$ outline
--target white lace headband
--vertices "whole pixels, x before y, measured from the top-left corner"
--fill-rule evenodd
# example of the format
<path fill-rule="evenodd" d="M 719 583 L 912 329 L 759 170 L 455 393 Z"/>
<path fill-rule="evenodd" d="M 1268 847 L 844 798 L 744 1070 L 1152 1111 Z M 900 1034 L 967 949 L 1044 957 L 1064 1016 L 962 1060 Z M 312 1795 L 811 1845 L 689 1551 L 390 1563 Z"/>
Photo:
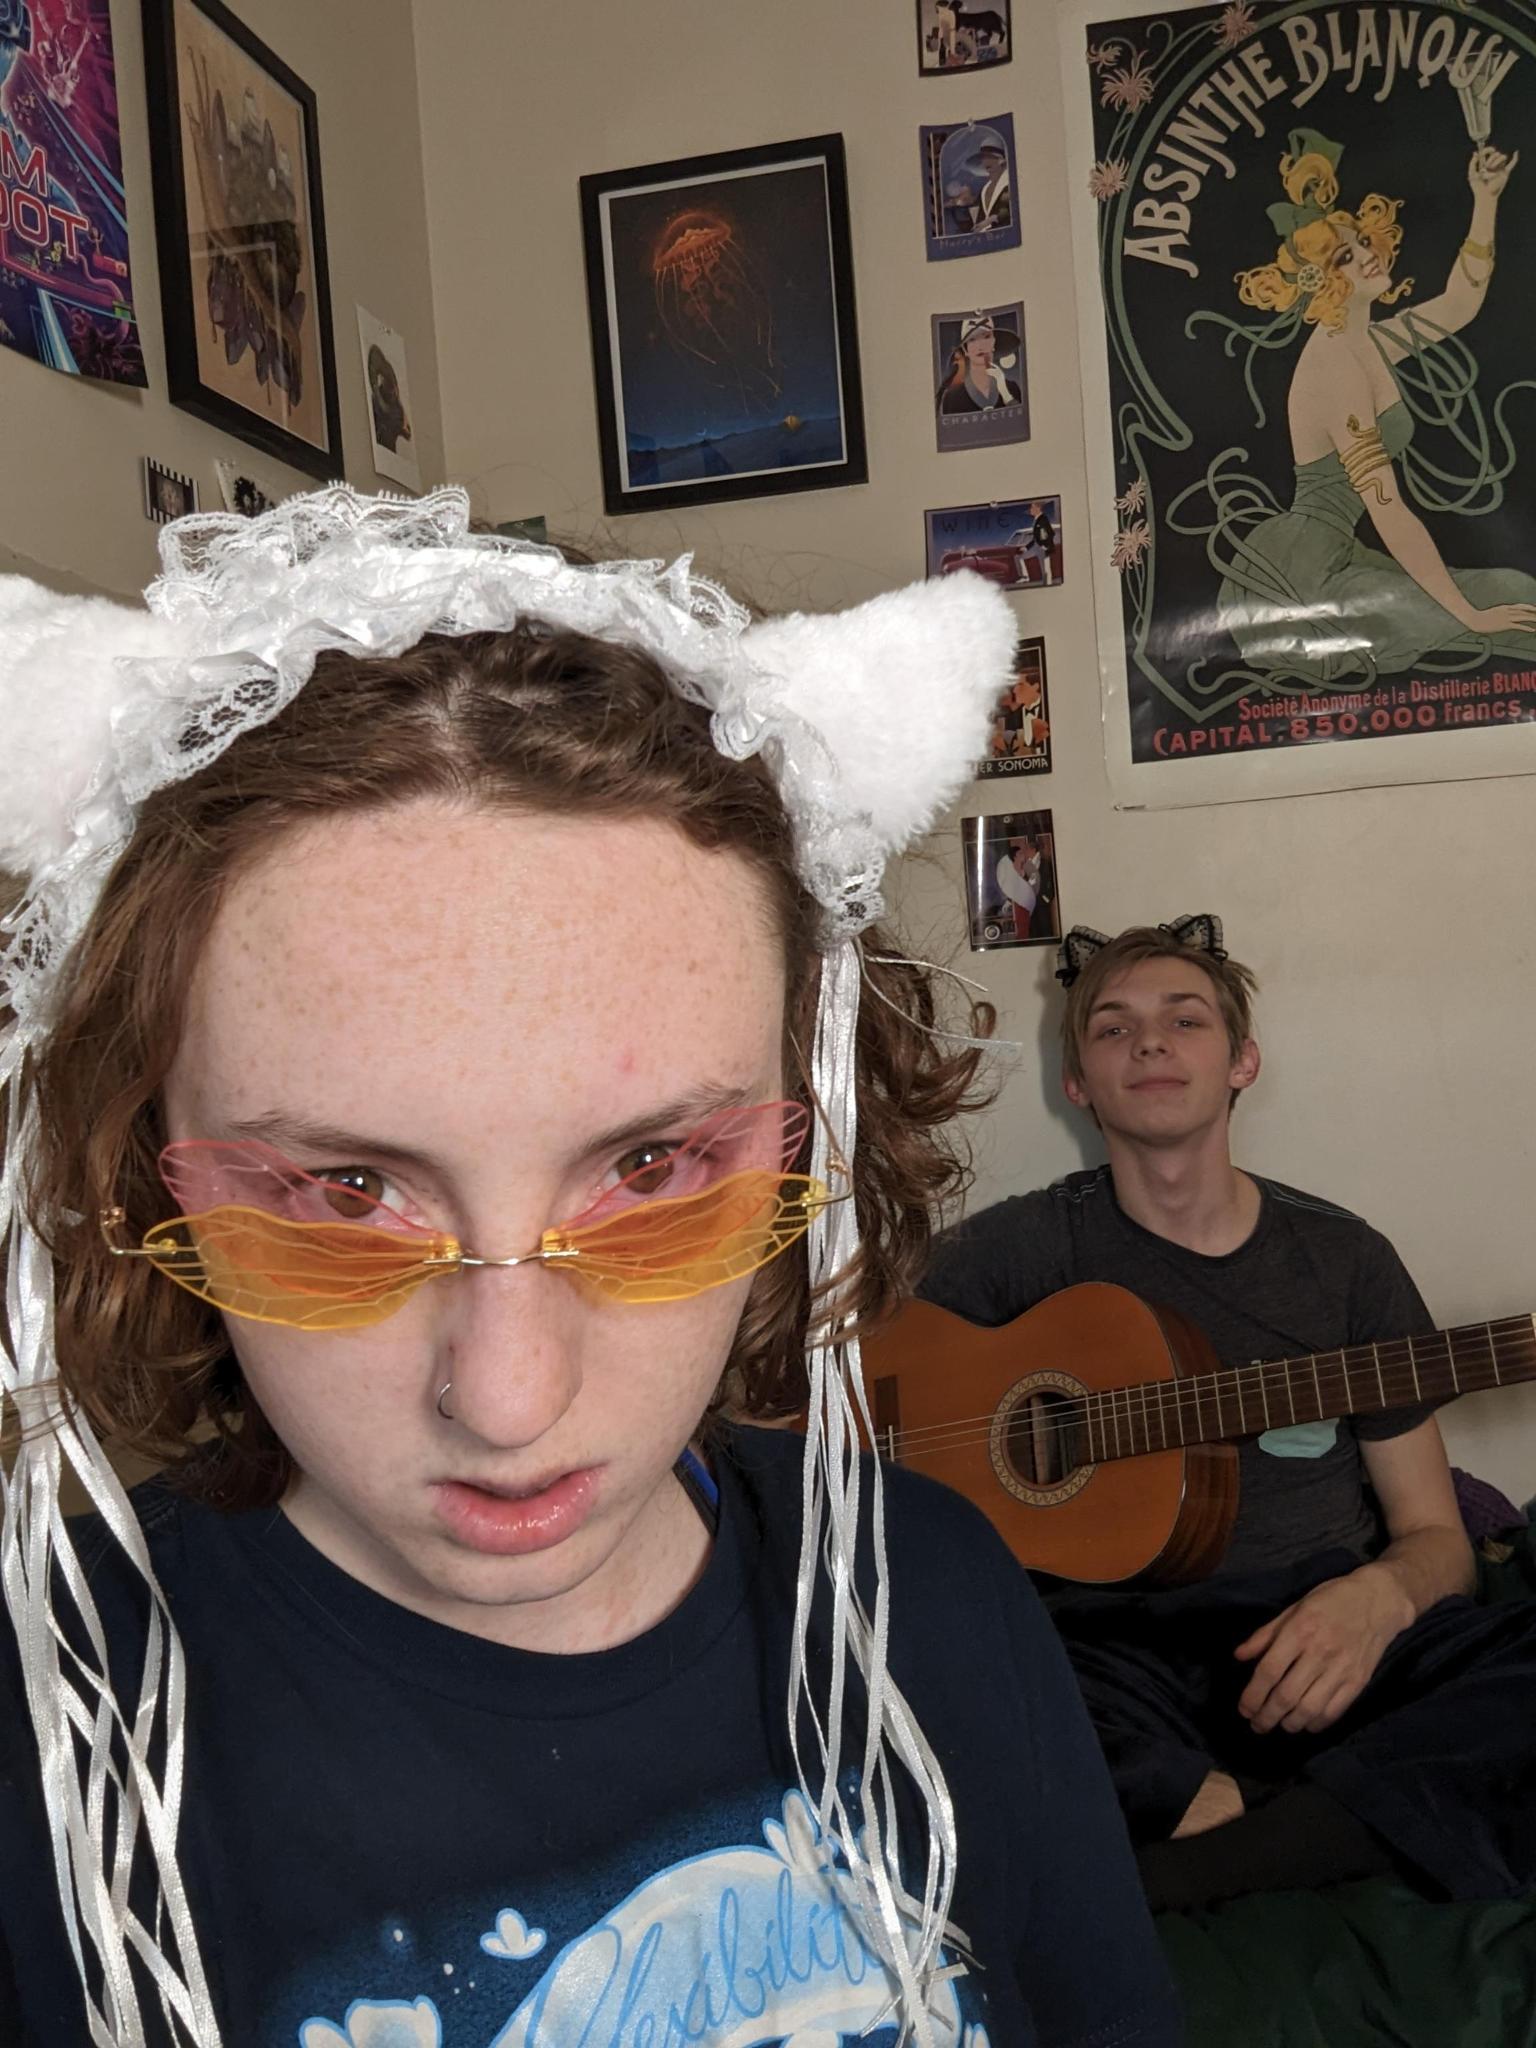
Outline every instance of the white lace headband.
<path fill-rule="evenodd" d="M 1001 593 L 975 577 L 956 577 L 887 595 L 842 614 L 758 623 L 684 560 L 571 566 L 556 550 L 471 532 L 466 494 L 451 488 L 412 502 L 334 488 L 290 500 L 257 519 L 199 514 L 168 526 L 146 610 L 52 594 L 19 578 L 0 579 L 0 868 L 23 878 L 22 901 L 0 927 L 0 998 L 13 1014 L 0 1042 L 0 1105 L 10 1139 L 0 1171 L 0 1241 L 6 1244 L 6 1307 L 14 1357 L 0 1356 L 0 1391 L 34 1427 L 1 1489 L 0 1567 L 39 1741 L 59 1892 L 83 1984 L 99 1971 L 100 1993 L 84 1992 L 92 2042 L 123 2048 L 147 2039 L 132 1956 L 195 2048 L 221 2043 L 176 1856 L 183 1745 L 183 1658 L 129 1501 L 83 1418 L 66 1416 L 56 1394 L 51 1260 L 27 1218 L 22 1191 L 36 1127 L 24 1056 L 46 1034 L 66 955 L 85 928 L 144 797 L 207 766 L 242 732 L 275 716 L 304 686 L 322 649 L 394 656 L 428 635 L 501 630 L 528 619 L 639 647 L 657 659 L 682 695 L 707 707 L 719 751 L 768 760 L 792 823 L 800 876 L 827 913 L 811 1082 L 821 1108 L 812 1173 L 856 1154 L 855 1040 L 861 977 L 855 936 L 880 914 L 883 865 L 952 799 L 982 753 L 990 714 L 1010 675 L 1017 622 Z M 804 1521 L 788 1718 L 802 1787 L 842 1858 L 870 1940 L 891 1973 L 903 2039 L 931 2042 L 930 2001 L 954 1883 L 954 1824 L 941 1769 L 886 1670 L 886 1582 L 879 1466 L 871 1483 L 878 1570 L 872 1613 L 851 1578 L 860 1507 L 859 1423 L 873 1440 L 856 1347 L 834 1332 L 811 1350 Z M 66 1460 L 146 1582 L 148 1650 L 139 1700 L 125 1712 L 97 1667 L 60 1655 L 51 1603 L 59 1579 L 99 1647 L 99 1625 L 59 1513 L 59 1478 Z M 892 1753 L 912 1775 L 931 1815 L 930 1849 L 921 1898 L 906 1894 L 898 1865 Z M 847 1271 L 859 1246 L 852 1202 L 822 1209 L 806 1238 L 813 1290 Z M 849 1659 L 867 1687 L 870 1730 L 856 1802 L 838 1784 Z M 835 1606 L 831 1671 L 817 1684 L 806 1666 L 811 1598 L 824 1567 Z M 137 1844 L 158 1869 L 157 1924 L 148 1928 L 128 1909 L 126 1873 Z M 125 1820 L 110 1844 L 101 1838 L 102 1796 L 111 1786 Z M 815 1790 L 797 1745 L 802 1712 L 816 1731 Z M 163 1740 L 167 1762 L 157 1780 L 147 1759 Z"/>
<path fill-rule="evenodd" d="M 20 578 L 0 578 L 0 869 L 32 878 L 28 905 L 11 925 L 31 941 L 0 958 L 0 986 L 27 1020 L 60 952 L 77 937 L 146 794 L 200 770 L 246 728 L 273 716 L 302 689 L 322 648 L 392 656 L 431 633 L 462 634 L 530 619 L 642 647 L 664 666 L 682 694 L 710 708 L 715 745 L 729 757 L 768 753 L 795 829 L 802 879 L 829 912 L 829 938 L 853 934 L 880 914 L 879 879 L 888 855 L 906 844 L 958 790 L 978 752 L 975 726 L 1005 686 L 1012 612 L 996 591 L 966 576 L 888 594 L 841 615 L 790 617 L 757 625 L 719 586 L 692 573 L 690 560 L 571 566 L 554 549 L 471 532 L 466 494 L 447 488 L 418 501 L 365 497 L 341 487 L 294 498 L 253 521 L 233 514 L 195 515 L 169 525 L 161 539 L 162 572 L 146 593 L 147 612 L 98 599 L 61 598 Z"/>

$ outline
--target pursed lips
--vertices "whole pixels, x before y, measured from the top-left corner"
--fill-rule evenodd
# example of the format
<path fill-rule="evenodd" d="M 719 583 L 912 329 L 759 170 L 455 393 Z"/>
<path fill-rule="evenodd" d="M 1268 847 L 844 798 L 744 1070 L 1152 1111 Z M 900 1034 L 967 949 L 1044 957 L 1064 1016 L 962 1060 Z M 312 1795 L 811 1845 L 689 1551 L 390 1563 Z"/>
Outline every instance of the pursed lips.
<path fill-rule="evenodd" d="M 462 1477 L 440 1483 L 455 1484 L 471 1488 L 494 1498 L 509 1501 L 518 1501 L 534 1499 L 576 1473 L 590 1468 L 577 1466 L 562 1468 L 535 1481 L 519 1485 L 507 1483 L 494 1483 L 484 1479 Z"/>

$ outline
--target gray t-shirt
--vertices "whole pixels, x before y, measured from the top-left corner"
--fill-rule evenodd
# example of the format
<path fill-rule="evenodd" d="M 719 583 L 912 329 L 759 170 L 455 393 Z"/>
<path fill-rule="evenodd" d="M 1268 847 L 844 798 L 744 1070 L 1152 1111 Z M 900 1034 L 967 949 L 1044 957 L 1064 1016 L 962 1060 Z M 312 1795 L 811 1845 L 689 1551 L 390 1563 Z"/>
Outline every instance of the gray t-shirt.
<path fill-rule="evenodd" d="M 1342 1208 L 1255 1175 L 1262 1211 L 1250 1237 L 1231 1253 L 1209 1257 L 1160 1238 L 1128 1217 L 1117 1200 L 1109 1167 L 1076 1172 L 1042 1190 L 1005 1200 L 967 1219 L 940 1240 L 920 1292 L 929 1301 L 987 1326 L 1009 1322 L 1050 1294 L 1083 1281 L 1111 1282 L 1185 1315 L 1206 1335 L 1222 1365 L 1240 1365 L 1427 1333 L 1435 1325 L 1392 1244 L 1362 1220 Z M 1427 1405 L 1399 1408 L 1291 1431 L 1278 1430 L 1240 1440 L 1240 1508 L 1221 1574 L 1260 1571 L 1341 1546 L 1362 1560 L 1378 1551 L 1385 1537 L 1367 1485 L 1359 1444 L 1415 1429 L 1434 1409 Z"/>

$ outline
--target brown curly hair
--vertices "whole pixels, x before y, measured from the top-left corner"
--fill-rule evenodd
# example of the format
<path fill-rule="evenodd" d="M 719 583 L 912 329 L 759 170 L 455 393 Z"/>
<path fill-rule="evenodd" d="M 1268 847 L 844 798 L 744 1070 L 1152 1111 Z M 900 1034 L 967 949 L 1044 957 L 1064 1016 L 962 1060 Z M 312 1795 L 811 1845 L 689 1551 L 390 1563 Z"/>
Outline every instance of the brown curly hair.
<path fill-rule="evenodd" d="M 761 878 L 782 936 L 787 976 L 785 1067 L 792 1093 L 810 1099 L 804 1064 L 819 986 L 819 908 L 796 877 L 790 825 L 771 774 L 760 760 L 727 760 L 711 743 L 708 712 L 680 697 L 657 662 L 635 649 L 524 623 L 507 632 L 428 638 L 395 659 L 322 652 L 310 682 L 278 717 L 239 736 L 213 765 L 149 797 L 62 980 L 56 1021 L 33 1066 L 39 1122 L 29 1181 L 29 1211 L 55 1256 L 60 1387 L 110 1445 L 164 1466 L 196 1497 L 231 1510 L 275 1503 L 290 1478 L 291 1460 L 238 1372 L 216 1311 L 146 1267 L 108 1254 L 95 1221 L 104 1206 L 121 1202 L 134 1232 L 160 1219 L 167 1205 L 155 1162 L 163 1140 L 158 1096 L 177 1052 L 190 978 L 230 882 L 306 821 L 438 795 L 491 808 L 664 819 L 702 849 L 735 851 Z M 854 1176 L 864 1251 L 842 1302 L 861 1323 L 880 1319 L 916 1284 L 942 1204 L 966 1183 L 969 1161 L 950 1120 L 986 1099 L 976 1080 L 981 1053 L 938 1032 L 930 974 L 886 957 L 899 951 L 875 929 L 865 935 L 857 1059 L 859 1110 Z M 812 1317 L 804 1259 L 785 1258 L 764 1267 L 752 1289 L 717 1398 L 760 1417 L 792 1413 L 803 1401 L 805 1337 Z M 995 1020 L 983 1004 L 962 1025 L 984 1038 Z"/>

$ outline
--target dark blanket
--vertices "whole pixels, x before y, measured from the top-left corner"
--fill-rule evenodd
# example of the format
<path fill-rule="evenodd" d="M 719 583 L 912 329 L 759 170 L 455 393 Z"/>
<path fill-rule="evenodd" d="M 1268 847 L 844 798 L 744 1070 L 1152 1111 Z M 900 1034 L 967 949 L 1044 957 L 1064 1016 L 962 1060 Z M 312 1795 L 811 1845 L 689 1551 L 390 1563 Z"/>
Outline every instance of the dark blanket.
<path fill-rule="evenodd" d="M 1428 1903 L 1397 1883 L 1374 1879 L 1318 1892 L 1259 1894 L 1206 1911 L 1158 1916 L 1157 1926 L 1186 2005 L 1187 2048 L 1536 2048 L 1536 1901 L 1459 1905 Z"/>
<path fill-rule="evenodd" d="M 1460 2048 L 1536 2048 L 1536 1899 L 1456 1904 L 1430 1902 L 1397 1882 L 1379 1879 L 1321 1890 L 1258 1894 L 1192 1913 L 1160 1915 L 1156 1923 L 1185 2000 L 1189 2048 Z M 1489 1605 L 1536 1596 L 1536 1531 L 1522 1527 L 1481 1548 L 1479 1600 Z"/>

